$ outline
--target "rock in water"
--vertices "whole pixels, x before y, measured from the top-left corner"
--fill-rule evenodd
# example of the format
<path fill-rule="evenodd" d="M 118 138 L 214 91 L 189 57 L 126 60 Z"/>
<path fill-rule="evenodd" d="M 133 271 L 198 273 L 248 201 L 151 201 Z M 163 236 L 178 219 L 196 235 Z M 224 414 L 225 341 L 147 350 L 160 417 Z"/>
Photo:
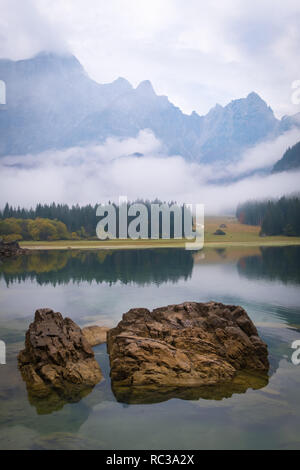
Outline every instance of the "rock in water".
<path fill-rule="evenodd" d="M 27 253 L 27 250 L 20 248 L 19 244 L 17 241 L 11 242 L 4 242 L 1 238 L 0 241 L 0 259 L 2 258 L 6 258 L 13 257 Z"/>
<path fill-rule="evenodd" d="M 78 325 L 68 318 L 63 319 L 62 315 L 49 309 L 41 309 L 36 311 L 34 320 L 26 334 L 25 349 L 19 353 L 18 361 L 22 376 L 26 383 L 30 398 L 35 397 L 43 398 L 54 395 L 57 402 L 57 395 L 71 401 L 75 401 L 85 394 L 87 389 L 94 387 L 102 378 L 100 367 L 95 359 L 93 351 Z"/>
<path fill-rule="evenodd" d="M 108 350 L 110 357 L 112 384 L 114 388 L 125 386 L 152 386 L 184 387 L 213 385 L 232 381 L 238 371 L 244 370 L 266 372 L 269 368 L 267 345 L 259 338 L 257 330 L 244 309 L 237 306 L 229 306 L 213 302 L 205 304 L 188 302 L 181 305 L 175 305 L 157 309 L 151 312 L 146 309 L 133 309 L 124 315 L 122 320 L 117 327 L 108 332 Z"/>
<path fill-rule="evenodd" d="M 103 344 L 107 342 L 107 334 L 110 329 L 111 328 L 106 327 L 94 326 L 90 326 L 82 329 L 82 332 L 84 336 L 88 342 L 92 347 Z"/>

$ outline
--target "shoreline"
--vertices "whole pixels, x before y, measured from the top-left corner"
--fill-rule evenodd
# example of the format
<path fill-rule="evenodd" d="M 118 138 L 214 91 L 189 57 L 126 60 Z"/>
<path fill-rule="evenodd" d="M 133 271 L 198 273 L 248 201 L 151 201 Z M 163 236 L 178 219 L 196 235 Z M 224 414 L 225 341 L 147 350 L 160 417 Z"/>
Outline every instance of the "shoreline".
<path fill-rule="evenodd" d="M 78 250 L 88 250 L 92 251 L 109 250 L 126 250 L 149 249 L 156 249 L 185 248 L 185 242 L 179 242 L 164 243 L 160 242 L 156 243 L 143 242 L 137 243 L 124 243 L 108 242 L 104 243 L 90 242 L 77 242 L 76 244 L 72 243 L 59 242 L 29 243 L 24 242 L 19 244 L 21 248 L 31 251 L 64 251 L 69 250 L 73 251 Z M 254 241 L 209 241 L 204 243 L 204 248 L 215 248 L 238 247 L 267 247 L 300 246 L 300 238 L 297 237 L 293 240 L 270 240 L 264 241 L 260 240 Z"/>

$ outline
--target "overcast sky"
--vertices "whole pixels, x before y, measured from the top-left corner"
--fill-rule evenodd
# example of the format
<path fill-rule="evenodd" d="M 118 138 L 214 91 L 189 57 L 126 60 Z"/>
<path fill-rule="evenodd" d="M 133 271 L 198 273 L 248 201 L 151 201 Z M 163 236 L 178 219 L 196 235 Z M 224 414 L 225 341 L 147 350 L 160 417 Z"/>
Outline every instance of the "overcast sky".
<path fill-rule="evenodd" d="M 120 76 L 126 77 L 134 86 L 144 79 L 151 80 L 157 93 L 167 95 L 172 102 L 189 114 L 194 109 L 202 115 L 218 102 L 223 105 L 234 99 L 246 96 L 250 91 L 256 91 L 271 105 L 277 116 L 300 112 L 300 105 L 293 104 L 291 99 L 293 82 L 300 79 L 300 0 L 108 0 L 0 0 L 0 56 L 15 59 L 27 58 L 43 50 L 68 51 L 75 54 L 92 77 L 101 83 L 110 82 Z"/>

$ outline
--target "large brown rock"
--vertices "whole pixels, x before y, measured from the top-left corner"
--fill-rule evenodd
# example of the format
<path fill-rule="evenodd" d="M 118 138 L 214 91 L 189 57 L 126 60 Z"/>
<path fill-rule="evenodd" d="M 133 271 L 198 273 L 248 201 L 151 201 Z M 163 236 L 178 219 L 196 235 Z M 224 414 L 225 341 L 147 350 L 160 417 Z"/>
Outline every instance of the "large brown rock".
<path fill-rule="evenodd" d="M 25 349 L 19 353 L 18 361 L 20 370 L 27 385 L 28 392 L 31 398 L 36 397 L 42 398 L 57 395 L 71 401 L 75 401 L 85 394 L 87 389 L 94 387 L 102 378 L 101 370 L 94 356 L 93 350 L 85 338 L 80 328 L 69 318 L 64 319 L 60 313 L 56 313 L 49 309 L 41 309 L 36 311 L 34 320 L 26 334 Z"/>
<path fill-rule="evenodd" d="M 108 332 L 108 351 L 110 355 L 111 373 L 112 384 L 115 392 L 119 387 L 156 387 L 195 387 L 220 384 L 232 381 L 238 371 L 244 370 L 266 372 L 269 367 L 267 346 L 259 337 L 256 329 L 243 307 L 231 306 L 213 302 L 205 304 L 188 302 L 181 305 L 175 305 L 157 309 L 151 312 L 146 309 L 133 309 L 124 315 L 122 320 L 117 327 Z"/>

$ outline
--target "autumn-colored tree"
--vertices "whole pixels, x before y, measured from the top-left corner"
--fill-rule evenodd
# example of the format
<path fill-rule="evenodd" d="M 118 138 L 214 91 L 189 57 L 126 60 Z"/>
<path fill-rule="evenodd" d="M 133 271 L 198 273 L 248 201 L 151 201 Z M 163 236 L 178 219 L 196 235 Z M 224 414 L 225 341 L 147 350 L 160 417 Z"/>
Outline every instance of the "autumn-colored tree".
<path fill-rule="evenodd" d="M 11 218 L 0 221 L 0 236 L 7 241 L 18 241 L 23 240 L 46 241 L 63 240 L 71 238 L 65 224 L 59 221 L 40 218 L 34 220 L 28 219 L 20 219 Z"/>

